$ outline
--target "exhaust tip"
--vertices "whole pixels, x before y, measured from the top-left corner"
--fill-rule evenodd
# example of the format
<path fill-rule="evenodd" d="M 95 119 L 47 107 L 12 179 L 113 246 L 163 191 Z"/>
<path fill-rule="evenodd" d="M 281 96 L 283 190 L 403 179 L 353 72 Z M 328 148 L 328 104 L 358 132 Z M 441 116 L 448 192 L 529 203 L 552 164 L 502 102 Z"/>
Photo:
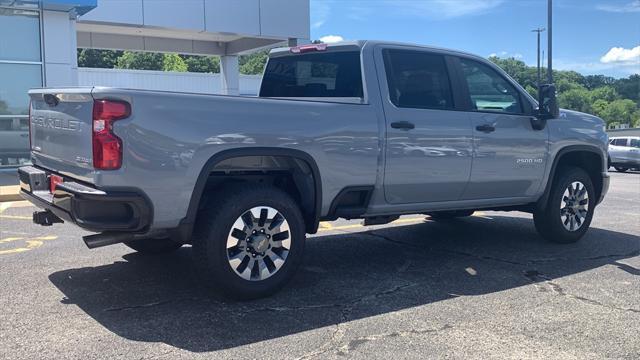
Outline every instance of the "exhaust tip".
<path fill-rule="evenodd" d="M 103 233 L 95 234 L 93 235 L 83 236 L 83 240 L 88 248 L 91 249 L 117 244 L 121 243 L 128 242 L 134 239 L 134 235 L 127 233 L 122 233 L 107 232 Z"/>

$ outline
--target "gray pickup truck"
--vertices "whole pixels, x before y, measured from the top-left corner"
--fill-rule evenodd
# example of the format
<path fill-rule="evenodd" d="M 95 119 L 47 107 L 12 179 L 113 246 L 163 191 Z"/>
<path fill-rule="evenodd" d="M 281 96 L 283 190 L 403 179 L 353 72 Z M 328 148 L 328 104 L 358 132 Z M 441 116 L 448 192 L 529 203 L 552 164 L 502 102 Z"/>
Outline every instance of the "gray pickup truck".
<path fill-rule="evenodd" d="M 360 41 L 332 45 L 316 44 L 272 50 L 264 75 L 259 97 L 235 97 L 94 87 L 31 90 L 31 144 L 33 165 L 19 169 L 23 197 L 44 210 L 34 213 L 34 222 L 45 226 L 66 220 L 97 234 L 83 237 L 88 248 L 123 243 L 142 253 L 165 253 L 190 243 L 204 281 L 231 297 L 252 298 L 268 295 L 282 287 L 302 261 L 306 233 L 316 233 L 320 220 L 364 219 L 365 224 L 385 224 L 404 214 L 426 214 L 437 221 L 472 215 L 477 209 L 532 212 L 537 231 L 546 239 L 564 244 L 577 241 L 588 229 L 595 209 L 608 191 L 607 138 L 601 118 L 557 108 L 553 85 L 541 86 L 539 103 L 500 69 L 481 57 L 457 51 L 395 43 Z"/>

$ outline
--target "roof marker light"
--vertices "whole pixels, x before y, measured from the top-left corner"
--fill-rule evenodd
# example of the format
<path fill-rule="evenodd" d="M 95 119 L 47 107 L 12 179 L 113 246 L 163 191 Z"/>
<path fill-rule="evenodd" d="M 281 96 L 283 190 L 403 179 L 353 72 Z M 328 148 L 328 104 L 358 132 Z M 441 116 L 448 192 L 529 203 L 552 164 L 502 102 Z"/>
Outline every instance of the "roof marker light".
<path fill-rule="evenodd" d="M 323 43 L 319 44 L 312 44 L 293 47 L 290 48 L 290 52 L 296 54 L 309 52 L 316 51 L 323 51 L 327 50 L 327 45 L 326 43 Z"/>

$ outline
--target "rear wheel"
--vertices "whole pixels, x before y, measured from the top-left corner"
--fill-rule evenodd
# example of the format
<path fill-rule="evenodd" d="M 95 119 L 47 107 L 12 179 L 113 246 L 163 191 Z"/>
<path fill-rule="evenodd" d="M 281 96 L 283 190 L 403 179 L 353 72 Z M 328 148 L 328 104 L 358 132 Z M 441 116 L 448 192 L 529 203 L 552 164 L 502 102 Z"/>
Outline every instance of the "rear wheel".
<path fill-rule="evenodd" d="M 595 206 L 595 191 L 590 177 L 585 171 L 579 168 L 572 167 L 564 170 L 556 180 L 553 185 L 546 207 L 542 209 L 537 209 L 534 213 L 534 221 L 537 231 L 547 240 L 559 243 L 575 243 L 585 234 L 589 227 L 592 219 Z"/>
<path fill-rule="evenodd" d="M 138 252 L 142 254 L 152 255 L 169 253 L 178 250 L 183 244 L 175 241 L 170 238 L 151 238 L 147 239 L 138 239 L 125 243 L 125 245 Z"/>
<path fill-rule="evenodd" d="M 473 215 L 475 211 L 471 210 L 457 210 L 453 211 L 445 211 L 431 212 L 426 214 L 436 221 L 442 220 L 446 220 L 463 217 L 467 217 Z"/>
<path fill-rule="evenodd" d="M 616 169 L 616 171 L 624 173 L 624 172 L 628 171 L 628 168 L 623 167 L 619 167 L 618 166 L 614 167 Z"/>
<path fill-rule="evenodd" d="M 226 187 L 220 190 L 221 196 L 208 204 L 207 208 L 199 214 L 193 244 L 193 250 L 196 263 L 206 285 L 212 286 L 223 295 L 241 299 L 249 299 L 267 296 L 282 288 L 291 278 L 301 262 L 305 243 L 304 220 L 296 202 L 285 192 L 275 187 L 252 184 Z"/>

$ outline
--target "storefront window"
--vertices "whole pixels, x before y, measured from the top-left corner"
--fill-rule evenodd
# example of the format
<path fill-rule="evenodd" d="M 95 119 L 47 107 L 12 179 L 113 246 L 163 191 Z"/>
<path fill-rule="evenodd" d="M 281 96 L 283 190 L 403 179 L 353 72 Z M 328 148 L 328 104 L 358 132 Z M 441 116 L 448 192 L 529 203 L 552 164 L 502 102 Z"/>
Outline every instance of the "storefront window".
<path fill-rule="evenodd" d="M 5 8 L 0 8 L 0 34 L 4 34 L 0 39 L 0 60 L 9 61 L 41 61 L 39 14 L 37 11 Z"/>
<path fill-rule="evenodd" d="M 41 41 L 40 36 L 40 13 L 35 10 L 29 9 L 30 1 L 15 1 L 9 4 L 5 1 L 0 0 L 0 34 L 6 34 L 0 37 L 0 167 L 15 166 L 25 163 L 29 158 L 28 112 L 29 100 L 27 93 L 29 89 L 42 86 L 43 82 L 42 75 Z"/>

